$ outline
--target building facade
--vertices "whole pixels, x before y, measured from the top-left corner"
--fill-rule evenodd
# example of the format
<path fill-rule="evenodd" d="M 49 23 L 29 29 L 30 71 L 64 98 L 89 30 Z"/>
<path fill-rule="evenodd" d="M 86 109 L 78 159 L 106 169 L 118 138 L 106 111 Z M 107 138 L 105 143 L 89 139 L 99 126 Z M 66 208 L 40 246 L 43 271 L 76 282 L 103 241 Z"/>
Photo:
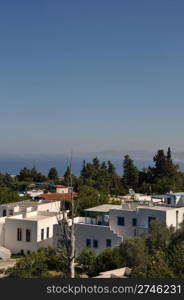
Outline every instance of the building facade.
<path fill-rule="evenodd" d="M 20 253 L 24 254 L 28 254 L 33 251 L 37 251 L 41 247 L 53 246 L 53 227 L 58 221 L 58 217 L 60 209 L 60 201 L 50 201 L 35 202 L 30 200 L 16 203 L 12 203 L 5 205 L 0 205 L 0 244 L 1 248 L 0 255 L 1 257 L 3 252 L 9 251 L 13 254 L 17 254 Z"/>
<path fill-rule="evenodd" d="M 123 204 L 119 206 L 115 205 L 101 205 L 101 206 L 85 210 L 87 216 L 75 224 L 76 246 L 78 255 L 84 248 L 90 248 L 94 250 L 97 255 L 107 247 L 117 247 L 124 239 L 137 236 L 150 229 L 152 220 L 155 220 L 169 227 L 173 226 L 176 230 L 184 219 L 184 207 L 171 206 L 167 205 L 143 205 L 131 203 L 132 204 Z"/>

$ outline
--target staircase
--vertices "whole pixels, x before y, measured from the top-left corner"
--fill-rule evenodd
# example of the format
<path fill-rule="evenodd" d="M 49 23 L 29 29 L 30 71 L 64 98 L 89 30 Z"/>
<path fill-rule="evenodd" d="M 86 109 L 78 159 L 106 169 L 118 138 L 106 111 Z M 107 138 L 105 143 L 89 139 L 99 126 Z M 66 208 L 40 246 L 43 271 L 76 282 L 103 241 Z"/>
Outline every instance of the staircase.
<path fill-rule="evenodd" d="M 0 247 L 0 258 L 5 259 L 7 259 L 11 257 L 11 251 L 8 249 L 1 246 Z"/>
<path fill-rule="evenodd" d="M 109 228 L 111 232 L 112 232 L 114 236 L 117 236 L 115 237 L 119 240 L 119 244 L 118 241 L 116 246 L 119 246 L 120 243 L 123 242 L 123 236 L 120 235 L 114 231 L 111 227 L 110 225 Z"/>

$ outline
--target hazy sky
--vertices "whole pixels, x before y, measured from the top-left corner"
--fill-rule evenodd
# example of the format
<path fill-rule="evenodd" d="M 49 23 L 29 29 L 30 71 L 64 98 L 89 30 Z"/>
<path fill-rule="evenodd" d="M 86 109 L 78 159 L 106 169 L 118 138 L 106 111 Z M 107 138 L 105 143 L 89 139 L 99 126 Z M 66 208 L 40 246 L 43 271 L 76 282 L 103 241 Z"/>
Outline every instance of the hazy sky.
<path fill-rule="evenodd" d="M 110 149 L 140 149 L 153 150 L 170 145 L 175 150 L 184 150 L 183 125 L 184 115 L 184 0 L 40 0 L 0 0 L 0 128 L 0 153 L 34 153 L 38 152 L 47 153 L 59 153 L 67 152 L 72 148 L 76 151 L 98 151 Z"/>

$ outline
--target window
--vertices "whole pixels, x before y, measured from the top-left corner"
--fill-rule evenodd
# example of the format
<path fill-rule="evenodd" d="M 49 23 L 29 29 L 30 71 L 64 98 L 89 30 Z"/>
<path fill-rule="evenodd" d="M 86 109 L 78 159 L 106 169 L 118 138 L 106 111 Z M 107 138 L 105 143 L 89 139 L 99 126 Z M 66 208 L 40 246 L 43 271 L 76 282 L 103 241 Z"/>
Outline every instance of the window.
<path fill-rule="evenodd" d="M 170 205 L 171 203 L 171 198 L 169 198 L 171 197 L 167 198 L 167 204 Z"/>
<path fill-rule="evenodd" d="M 132 220 L 132 226 L 137 226 L 137 220 L 138 219 L 134 218 Z"/>
<path fill-rule="evenodd" d="M 176 214 L 176 229 L 178 229 L 178 222 L 179 224 L 178 219 L 179 215 L 179 211 L 177 209 Z"/>
<path fill-rule="evenodd" d="M 17 230 L 17 241 L 22 241 L 22 230 L 23 229 L 19 228 Z"/>
<path fill-rule="evenodd" d="M 23 255 L 24 255 L 24 251 L 25 250 L 21 249 L 20 254 Z"/>
<path fill-rule="evenodd" d="M 98 240 L 93 240 L 93 248 L 98 248 Z"/>
<path fill-rule="evenodd" d="M 9 215 L 12 216 L 13 214 L 13 209 L 9 210 Z"/>
<path fill-rule="evenodd" d="M 148 220 L 148 227 L 151 228 L 151 222 L 157 218 L 153 217 L 150 217 L 149 215 Z"/>
<path fill-rule="evenodd" d="M 91 239 L 86 239 L 86 247 L 90 248 L 91 246 Z"/>
<path fill-rule="evenodd" d="M 44 240 L 44 229 L 41 229 L 41 240 Z"/>
<path fill-rule="evenodd" d="M 124 217 L 118 217 L 117 220 L 117 225 L 122 226 L 126 225 L 125 224 Z"/>
<path fill-rule="evenodd" d="M 106 247 L 111 247 L 112 243 L 111 244 L 111 239 L 106 239 Z"/>
<path fill-rule="evenodd" d="M 3 209 L 3 217 L 7 216 L 6 215 L 6 209 Z"/>
<path fill-rule="evenodd" d="M 48 239 L 49 237 L 49 227 L 47 227 L 46 236 Z"/>
<path fill-rule="evenodd" d="M 27 255 L 31 254 L 30 253 L 30 250 L 27 250 Z"/>
<path fill-rule="evenodd" d="M 26 229 L 26 242 L 30 242 L 31 240 L 31 230 L 30 229 Z"/>

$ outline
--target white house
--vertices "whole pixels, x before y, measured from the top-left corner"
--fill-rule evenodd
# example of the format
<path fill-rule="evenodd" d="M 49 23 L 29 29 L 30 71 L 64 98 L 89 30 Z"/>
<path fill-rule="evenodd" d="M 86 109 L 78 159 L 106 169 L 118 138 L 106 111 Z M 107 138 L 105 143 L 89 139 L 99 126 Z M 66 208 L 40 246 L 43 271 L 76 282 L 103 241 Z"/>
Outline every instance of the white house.
<path fill-rule="evenodd" d="M 67 194 L 72 192 L 72 187 L 68 187 L 61 185 L 56 185 L 56 193 L 62 193 L 60 194 L 66 193 Z"/>
<path fill-rule="evenodd" d="M 60 201 L 56 201 L 44 200 L 36 201 L 24 200 L 26 201 L 14 202 L 6 204 L 0 205 L 0 218 L 2 217 L 6 217 L 16 215 L 20 213 L 27 212 L 35 211 L 36 210 L 41 211 L 45 211 L 56 212 L 60 210 Z"/>
<path fill-rule="evenodd" d="M 156 195 L 152 196 L 153 201 L 154 200 L 159 199 L 161 203 L 166 204 L 164 205 L 179 206 L 184 206 L 184 193 L 182 192 L 178 192 L 180 193 L 171 193 L 163 195 Z"/>
<path fill-rule="evenodd" d="M 15 203 L 11 203 L 4 205 L 0 205 L 0 257 L 5 257 L 4 252 L 8 255 L 8 251 L 14 254 L 21 253 L 26 254 L 37 250 L 42 247 L 53 246 L 53 226 L 58 223 L 57 219 L 60 208 L 60 201 L 42 201 L 37 202 L 27 200 L 29 201 L 24 201 Z"/>
<path fill-rule="evenodd" d="M 33 251 L 35 251 L 42 247 L 53 246 L 53 224 L 57 224 L 57 220 L 55 212 L 43 212 L 35 211 L 33 212 L 28 212 L 25 216 L 22 214 L 6 218 L 5 220 L 4 239 L 4 245 L 1 246 L 11 250 L 12 253 L 17 254 L 17 253 L 28 254 Z"/>
<path fill-rule="evenodd" d="M 126 203 L 128 204 L 116 205 L 103 205 L 85 210 L 85 218 L 79 220 L 75 226 L 75 232 L 77 253 L 80 253 L 83 249 L 88 247 L 93 249 L 98 254 L 107 247 L 117 247 L 124 239 L 136 236 L 149 229 L 151 225 L 151 221 L 156 220 L 167 225 L 168 227 L 173 226 L 174 228 L 178 228 L 180 223 L 184 220 L 184 207 L 156 205 L 152 203 L 148 205 L 142 205 L 134 203 Z"/>

